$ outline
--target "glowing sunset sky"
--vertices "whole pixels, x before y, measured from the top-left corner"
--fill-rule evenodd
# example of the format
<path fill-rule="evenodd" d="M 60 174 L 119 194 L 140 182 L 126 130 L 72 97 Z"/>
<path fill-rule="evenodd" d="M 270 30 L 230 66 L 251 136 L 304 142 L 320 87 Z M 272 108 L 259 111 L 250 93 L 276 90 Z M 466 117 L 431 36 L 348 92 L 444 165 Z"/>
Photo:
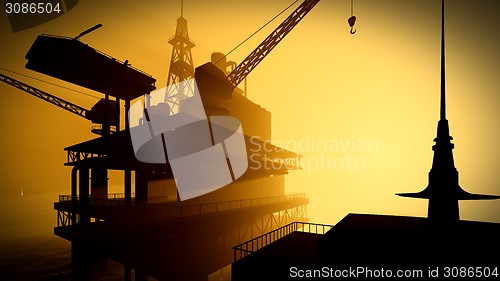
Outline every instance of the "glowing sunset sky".
<path fill-rule="evenodd" d="M 287 192 L 305 192 L 310 200 L 308 215 L 312 222 L 334 223 L 350 212 L 426 216 L 427 201 L 397 197 L 397 192 L 417 192 L 426 187 L 432 159 L 432 147 L 439 116 L 441 0 L 354 0 L 357 33 L 350 36 L 347 19 L 350 15 L 350 0 L 322 0 L 248 77 L 248 97 L 272 113 L 272 131 L 274 143 L 288 146 L 304 156 L 304 171 L 291 171 L 286 178 Z M 500 72 L 500 1 L 455 0 L 446 2 L 446 60 L 448 107 L 448 118 L 455 145 L 455 164 L 460 174 L 460 185 L 471 193 L 500 194 L 499 168 Z M 9 69 L 99 96 L 100 94 L 24 69 L 24 56 L 39 33 L 74 36 L 100 22 L 104 27 L 83 37 L 81 41 L 149 73 L 157 79 L 157 88 L 165 87 L 171 50 L 168 40 L 173 36 L 177 19 L 180 15 L 180 1 L 106 1 L 82 0 L 72 11 L 56 19 L 28 30 L 12 33 L 5 13 L 0 13 L 0 67 Z M 18 196 L 22 187 L 25 194 L 41 194 L 49 191 L 70 194 L 70 168 L 62 166 L 66 159 L 64 147 L 95 137 L 90 132 L 91 123 L 1 82 L 1 161 L 0 194 L 7 205 L 6 210 L 16 210 L 5 198 Z M 188 21 L 189 34 L 197 46 L 192 50 L 195 67 L 208 62 L 213 51 L 228 52 L 290 3 L 288 0 L 259 1 L 185 1 L 184 16 Z M 461 219 L 500 222 L 500 201 L 461 202 Z M 87 108 L 98 100 L 0 70 L 0 71 Z M 229 60 L 240 62 L 290 13 L 286 13 L 229 56 Z M 320 145 L 325 142 L 340 145 L 338 150 Z M 347 168 L 348 158 L 358 163 L 357 167 Z M 359 145 L 372 142 L 372 146 L 360 149 Z"/>

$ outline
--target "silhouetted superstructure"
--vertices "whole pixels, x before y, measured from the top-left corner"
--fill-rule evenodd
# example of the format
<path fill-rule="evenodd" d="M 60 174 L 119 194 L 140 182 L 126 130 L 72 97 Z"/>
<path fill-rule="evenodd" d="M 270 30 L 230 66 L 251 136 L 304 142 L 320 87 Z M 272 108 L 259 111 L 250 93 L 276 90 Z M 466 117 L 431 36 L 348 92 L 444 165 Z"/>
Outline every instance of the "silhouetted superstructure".
<path fill-rule="evenodd" d="M 123 100 L 131 100 L 153 91 L 156 80 L 149 75 L 131 66 L 128 61 L 122 62 L 117 59 L 107 55 L 81 42 L 70 37 L 57 36 L 43 34 L 45 35 L 39 35 L 26 55 L 27 62 L 26 68 L 99 92 L 113 96 Z"/>
<path fill-rule="evenodd" d="M 453 223 L 459 221 L 459 211 L 458 200 L 471 200 L 498 199 L 500 196 L 485 195 L 479 194 L 472 194 L 465 191 L 459 186 L 459 176 L 454 164 L 453 152 L 454 144 L 450 142 L 453 138 L 450 135 L 448 120 L 446 118 L 445 74 L 445 52 L 444 17 L 444 0 L 442 1 L 442 28 L 441 57 L 441 84 L 440 107 L 440 119 L 438 122 L 437 135 L 434 140 L 436 144 L 432 147 L 434 154 L 432 167 L 429 173 L 429 183 L 426 189 L 417 193 L 401 193 L 396 195 L 407 197 L 429 199 L 428 208 L 428 220 L 439 225 Z"/>

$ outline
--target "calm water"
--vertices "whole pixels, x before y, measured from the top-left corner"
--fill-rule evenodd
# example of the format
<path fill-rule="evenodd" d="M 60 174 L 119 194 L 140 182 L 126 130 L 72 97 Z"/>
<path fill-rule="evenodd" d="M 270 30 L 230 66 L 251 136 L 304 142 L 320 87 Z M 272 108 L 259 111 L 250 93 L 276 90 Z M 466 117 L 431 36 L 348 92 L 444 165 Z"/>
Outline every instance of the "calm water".
<path fill-rule="evenodd" d="M 53 209 L 53 202 L 57 200 L 57 194 L 20 194 L 14 195 L 4 195 L 0 200 L 0 280 L 71 280 L 71 252 L 70 243 L 53 235 L 53 228 L 56 224 L 56 213 Z"/>
<path fill-rule="evenodd" d="M 70 243 L 60 238 L 53 237 L 26 239 L 21 239 L 7 243 L 3 243 L 0 247 L 0 280 L 71 280 L 71 254 Z"/>
<path fill-rule="evenodd" d="M 0 281 L 7 280 L 11 281 L 20 280 L 71 280 L 71 243 L 53 234 L 53 229 L 57 224 L 57 213 L 53 208 L 53 203 L 58 200 L 59 192 L 32 194 L 24 192 L 16 194 L 0 194 Z M 123 267 L 109 259 L 104 268 L 94 280 L 123 280 Z"/>
<path fill-rule="evenodd" d="M 71 243 L 53 234 L 53 230 L 57 223 L 57 212 L 53 210 L 53 204 L 58 198 L 59 193 L 37 194 L 30 194 L 7 195 L 0 196 L 0 281 L 6 280 L 11 281 L 20 280 L 71 280 Z M 91 273 L 91 280 L 100 280 L 105 281 L 124 280 L 124 266 L 111 260 L 107 259 L 103 263 L 95 265 Z M 208 276 L 208 280 L 230 280 L 230 272 L 226 269 Z M 132 269 L 132 279 L 135 274 Z"/>

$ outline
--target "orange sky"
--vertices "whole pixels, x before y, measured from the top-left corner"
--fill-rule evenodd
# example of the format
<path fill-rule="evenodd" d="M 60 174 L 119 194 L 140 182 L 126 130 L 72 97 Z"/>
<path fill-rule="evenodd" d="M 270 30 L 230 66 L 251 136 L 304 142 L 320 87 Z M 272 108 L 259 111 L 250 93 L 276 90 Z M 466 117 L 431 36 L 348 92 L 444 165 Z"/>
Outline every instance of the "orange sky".
<path fill-rule="evenodd" d="M 287 192 L 306 192 L 311 201 L 307 211 L 312 222 L 334 223 L 350 212 L 381 213 L 426 216 L 426 201 L 396 197 L 393 193 L 421 191 L 425 186 L 432 159 L 432 146 L 438 118 L 440 34 L 440 0 L 391 1 L 385 0 L 355 0 L 354 14 L 358 17 L 356 35 L 350 35 L 347 19 L 350 15 L 349 0 L 330 1 L 322 0 L 248 77 L 249 98 L 273 113 L 272 135 L 275 143 L 302 144 L 296 151 L 304 155 L 304 170 L 291 172 L 286 179 Z M 448 117 L 456 149 L 454 153 L 462 187 L 471 193 L 500 194 L 498 130 L 500 113 L 499 109 L 500 37 L 500 3 L 493 1 L 455 1 L 447 1 L 446 30 Z M 84 42 L 121 60 L 129 60 L 133 66 L 151 74 L 158 80 L 157 87 L 163 87 L 166 81 L 171 50 L 168 40 L 174 33 L 176 21 L 180 14 L 179 1 L 120 1 L 120 5 L 103 1 L 82 1 L 67 14 L 37 27 L 12 34 L 5 13 L 0 13 L 0 67 L 9 69 L 80 90 L 84 89 L 24 69 L 24 56 L 38 34 L 44 33 L 73 36 L 98 23 L 103 23 L 104 27 L 82 38 Z M 1 156 L 0 201 L 8 212 L 20 207 L 9 202 L 23 190 L 25 195 L 48 193 L 69 193 L 70 168 L 62 166 L 67 157 L 62 148 L 94 137 L 89 131 L 91 123 L 4 84 L 0 84 Z M 195 66 L 206 63 L 212 51 L 227 52 L 288 5 L 291 1 L 280 0 L 272 1 L 193 1 L 185 0 L 184 16 L 188 21 L 190 36 L 197 46 L 192 50 Z M 480 220 L 500 222 L 500 201 L 483 202 L 461 202 L 462 219 Z M 12 76 L 88 108 L 95 103 L 95 99 L 18 76 Z M 240 61 L 277 25 L 278 21 L 231 54 L 229 60 Z M 324 142 L 345 144 L 346 149 L 313 149 L 313 145 Z M 370 141 L 378 145 L 366 150 L 350 147 L 348 143 L 362 144 Z M 359 162 L 357 168 L 349 169 L 347 165 L 348 158 Z M 49 199 L 47 208 L 53 208 Z"/>

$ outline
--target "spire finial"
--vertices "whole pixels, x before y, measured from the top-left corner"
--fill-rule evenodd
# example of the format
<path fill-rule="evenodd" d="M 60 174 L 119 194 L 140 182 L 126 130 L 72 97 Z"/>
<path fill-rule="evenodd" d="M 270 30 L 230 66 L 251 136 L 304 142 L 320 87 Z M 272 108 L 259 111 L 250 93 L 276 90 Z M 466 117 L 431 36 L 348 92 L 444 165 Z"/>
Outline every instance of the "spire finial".
<path fill-rule="evenodd" d="M 183 17 L 183 0 L 181 0 L 181 17 Z"/>
<path fill-rule="evenodd" d="M 445 45 L 444 24 L 444 0 L 442 0 L 442 27 L 441 56 L 441 100 L 440 119 L 442 120 L 446 119 L 446 109 L 445 88 Z"/>

